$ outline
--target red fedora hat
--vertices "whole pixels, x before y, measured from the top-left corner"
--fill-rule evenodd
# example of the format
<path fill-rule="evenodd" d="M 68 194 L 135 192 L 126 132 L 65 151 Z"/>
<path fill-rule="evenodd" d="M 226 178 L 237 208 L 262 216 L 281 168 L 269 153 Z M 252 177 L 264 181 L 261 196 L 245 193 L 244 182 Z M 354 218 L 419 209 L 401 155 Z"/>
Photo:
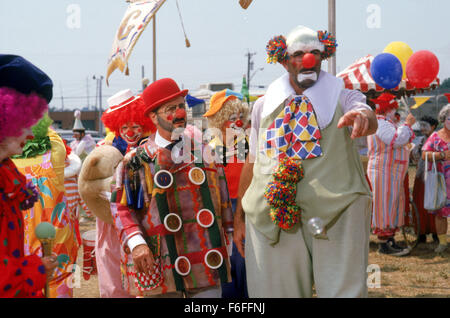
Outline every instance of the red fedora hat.
<path fill-rule="evenodd" d="M 160 106 L 165 103 L 180 96 L 186 97 L 188 90 L 181 90 L 173 79 L 169 78 L 163 78 L 152 83 L 143 91 L 142 96 L 145 103 L 147 107 L 144 114 L 146 116 L 151 112 L 155 110 Z"/>

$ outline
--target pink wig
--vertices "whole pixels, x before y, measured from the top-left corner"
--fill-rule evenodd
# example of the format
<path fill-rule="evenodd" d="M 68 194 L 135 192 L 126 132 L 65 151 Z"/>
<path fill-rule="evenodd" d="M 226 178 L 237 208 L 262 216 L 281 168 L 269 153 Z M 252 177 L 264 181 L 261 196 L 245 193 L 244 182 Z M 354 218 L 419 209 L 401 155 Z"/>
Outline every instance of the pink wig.
<path fill-rule="evenodd" d="M 4 87 L 0 87 L 0 142 L 2 142 L 5 137 L 20 137 L 23 129 L 33 126 L 41 118 L 48 107 L 46 99 L 34 93 L 27 95 L 21 93 L 12 88 Z"/>

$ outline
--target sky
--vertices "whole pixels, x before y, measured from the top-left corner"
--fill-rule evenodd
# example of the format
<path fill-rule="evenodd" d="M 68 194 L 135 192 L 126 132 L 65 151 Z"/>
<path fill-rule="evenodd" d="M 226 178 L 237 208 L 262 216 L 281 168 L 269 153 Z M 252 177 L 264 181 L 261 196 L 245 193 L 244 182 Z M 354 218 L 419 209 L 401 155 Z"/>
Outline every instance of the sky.
<path fill-rule="evenodd" d="M 182 87 L 194 92 L 202 84 L 213 82 L 232 82 L 240 92 L 243 75 L 247 73 L 247 53 L 252 53 L 253 69 L 251 73 L 251 89 L 265 87 L 285 72 L 280 64 L 266 64 L 265 47 L 269 39 L 280 34 L 286 35 L 299 24 L 318 30 L 328 30 L 328 0 L 254 0 L 247 10 L 241 8 L 238 0 L 178 0 L 185 30 L 192 47 L 187 48 L 175 0 L 167 0 L 156 15 L 157 51 L 157 78 L 171 77 Z M 125 0 L 32 0 L 10 1 L 0 0 L 0 53 L 21 55 L 46 72 L 54 81 L 54 98 L 49 106 L 68 110 L 96 104 L 97 82 L 93 77 L 105 76 L 107 63 L 114 37 L 128 5 Z M 450 9 L 450 2 L 446 0 L 336 0 L 336 37 L 338 44 L 336 58 L 337 72 L 341 71 L 356 60 L 368 54 L 377 55 L 392 41 L 401 41 L 407 43 L 413 51 L 428 50 L 434 53 L 440 61 L 440 80 L 450 77 L 450 39 L 447 22 Z M 120 90 L 128 88 L 137 94 L 142 87 L 142 65 L 145 70 L 145 76 L 152 80 L 153 68 L 153 32 L 151 21 L 137 43 L 129 60 L 130 75 L 126 76 L 117 69 L 109 78 L 109 86 L 102 82 L 102 108 L 107 108 L 107 98 Z M 322 69 L 327 70 L 327 63 L 323 62 Z"/>

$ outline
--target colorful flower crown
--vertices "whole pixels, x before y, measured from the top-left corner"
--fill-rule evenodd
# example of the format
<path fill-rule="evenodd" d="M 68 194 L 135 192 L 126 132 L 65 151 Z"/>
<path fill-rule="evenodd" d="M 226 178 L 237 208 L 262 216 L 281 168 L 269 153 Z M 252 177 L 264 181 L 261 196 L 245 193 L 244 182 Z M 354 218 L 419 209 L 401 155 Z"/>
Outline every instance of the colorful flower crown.
<path fill-rule="evenodd" d="M 320 42 L 324 44 L 325 47 L 323 55 L 322 55 L 324 59 L 328 59 L 329 57 L 333 56 L 336 51 L 336 49 L 338 45 L 334 36 L 330 33 L 326 31 L 318 31 L 318 38 Z"/>
<path fill-rule="evenodd" d="M 267 58 L 267 63 L 281 63 L 288 60 L 289 56 L 287 52 L 287 48 L 286 39 L 283 35 L 273 37 L 266 46 Z M 324 52 L 322 52 L 322 58 L 327 59 L 335 54 L 337 46 L 336 40 L 334 36 L 330 33 L 326 31 L 318 31 L 317 33 L 319 41 L 324 44 Z"/>
<path fill-rule="evenodd" d="M 276 36 L 270 40 L 266 46 L 266 51 L 268 55 L 267 59 L 267 63 L 281 63 L 288 60 L 289 58 L 287 51 L 287 49 L 286 40 L 284 36 L 280 35 L 281 36 Z"/>

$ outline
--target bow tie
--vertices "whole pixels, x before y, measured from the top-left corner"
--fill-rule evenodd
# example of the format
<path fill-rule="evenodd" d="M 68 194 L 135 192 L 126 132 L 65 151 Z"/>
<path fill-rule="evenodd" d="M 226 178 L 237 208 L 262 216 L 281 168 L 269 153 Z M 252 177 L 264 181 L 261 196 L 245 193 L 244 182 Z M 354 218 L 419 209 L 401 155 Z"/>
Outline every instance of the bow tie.
<path fill-rule="evenodd" d="M 313 106 L 310 101 L 304 94 L 293 99 L 280 113 L 269 127 L 264 136 L 265 140 L 262 151 L 272 158 L 280 158 L 289 157 L 293 159 L 300 160 L 315 158 L 322 155 L 322 150 L 320 145 L 321 133 L 316 118 Z"/>
<path fill-rule="evenodd" d="M 181 136 L 176 140 L 172 140 L 172 141 L 169 145 L 168 144 L 165 148 L 169 150 L 172 150 L 175 145 L 182 141 L 182 137 Z"/>

